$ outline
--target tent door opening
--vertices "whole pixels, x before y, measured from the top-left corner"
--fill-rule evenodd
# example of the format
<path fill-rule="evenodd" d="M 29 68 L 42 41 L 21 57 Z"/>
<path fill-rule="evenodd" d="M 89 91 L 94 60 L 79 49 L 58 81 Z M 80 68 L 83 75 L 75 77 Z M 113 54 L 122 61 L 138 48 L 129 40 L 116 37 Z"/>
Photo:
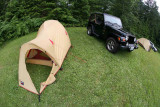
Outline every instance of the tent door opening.
<path fill-rule="evenodd" d="M 48 66 L 52 67 L 53 62 L 45 53 L 40 50 L 36 49 L 31 49 L 27 52 L 26 56 L 27 54 L 26 59 L 26 63 L 36 64 Z"/>
<path fill-rule="evenodd" d="M 47 79 L 50 74 L 52 68 L 53 62 L 45 53 L 40 50 L 36 49 L 30 49 L 26 54 L 26 58 L 25 63 L 26 61 L 26 66 L 28 73 L 29 73 L 36 88 L 37 89 L 41 89 L 38 91 L 42 92 L 40 91 L 45 88 L 45 84 L 43 88 L 42 86 L 43 82 L 47 80 Z M 45 66 L 42 66 L 43 65 Z"/>

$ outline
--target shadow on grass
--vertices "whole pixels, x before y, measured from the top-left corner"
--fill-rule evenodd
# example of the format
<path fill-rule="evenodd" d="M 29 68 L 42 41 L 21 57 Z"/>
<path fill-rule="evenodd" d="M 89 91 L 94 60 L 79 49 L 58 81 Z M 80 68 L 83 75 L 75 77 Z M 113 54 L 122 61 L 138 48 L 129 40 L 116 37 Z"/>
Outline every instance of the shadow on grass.
<path fill-rule="evenodd" d="M 95 38 L 98 42 L 100 42 L 104 44 L 104 47 L 106 43 L 104 39 L 103 41 L 103 38 L 94 36 L 91 37 Z"/>
<path fill-rule="evenodd" d="M 124 57 L 124 56 L 128 57 L 133 53 L 128 51 L 129 50 L 123 49 L 119 49 L 117 53 L 115 54 L 120 57 Z M 133 49 L 133 51 L 134 51 L 134 50 Z"/>
<path fill-rule="evenodd" d="M 27 69 L 29 73 L 33 83 L 34 83 L 35 86 L 38 92 L 40 89 L 40 83 L 46 81 L 49 75 L 52 68 L 47 66 L 38 65 L 32 64 L 28 64 L 27 62 L 26 67 L 27 65 Z"/>

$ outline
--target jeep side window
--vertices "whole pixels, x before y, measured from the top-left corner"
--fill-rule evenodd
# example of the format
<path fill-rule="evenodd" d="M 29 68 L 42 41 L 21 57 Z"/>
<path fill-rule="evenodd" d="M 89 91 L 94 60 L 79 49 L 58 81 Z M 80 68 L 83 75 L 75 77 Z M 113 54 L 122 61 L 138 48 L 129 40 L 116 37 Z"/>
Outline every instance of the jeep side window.
<path fill-rule="evenodd" d="M 104 20 L 103 15 L 97 14 L 96 17 L 96 24 L 100 24 L 99 25 L 103 23 Z"/>
<path fill-rule="evenodd" d="M 90 17 L 90 22 L 94 22 L 95 20 L 95 14 L 92 14 Z"/>

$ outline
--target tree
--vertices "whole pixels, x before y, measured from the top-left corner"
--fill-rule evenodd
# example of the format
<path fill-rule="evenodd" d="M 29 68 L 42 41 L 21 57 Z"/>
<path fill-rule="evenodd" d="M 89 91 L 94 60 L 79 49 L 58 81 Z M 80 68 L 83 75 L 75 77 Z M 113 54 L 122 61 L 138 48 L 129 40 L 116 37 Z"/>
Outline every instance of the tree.
<path fill-rule="evenodd" d="M 81 25 L 85 25 L 87 23 L 89 16 L 89 12 L 90 8 L 88 0 L 78 0 L 74 2 L 74 7 L 73 14 L 74 18 L 78 20 L 80 24 Z"/>

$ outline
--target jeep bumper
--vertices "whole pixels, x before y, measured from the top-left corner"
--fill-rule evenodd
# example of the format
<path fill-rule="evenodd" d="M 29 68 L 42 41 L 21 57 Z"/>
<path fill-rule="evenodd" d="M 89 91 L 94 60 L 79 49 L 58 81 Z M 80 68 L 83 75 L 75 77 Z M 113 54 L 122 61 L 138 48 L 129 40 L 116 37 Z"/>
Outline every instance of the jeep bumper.
<path fill-rule="evenodd" d="M 127 44 L 124 46 L 125 45 L 120 45 L 120 48 L 125 49 L 129 49 L 131 51 L 135 50 L 133 49 L 138 49 L 138 45 L 136 44 Z"/>

